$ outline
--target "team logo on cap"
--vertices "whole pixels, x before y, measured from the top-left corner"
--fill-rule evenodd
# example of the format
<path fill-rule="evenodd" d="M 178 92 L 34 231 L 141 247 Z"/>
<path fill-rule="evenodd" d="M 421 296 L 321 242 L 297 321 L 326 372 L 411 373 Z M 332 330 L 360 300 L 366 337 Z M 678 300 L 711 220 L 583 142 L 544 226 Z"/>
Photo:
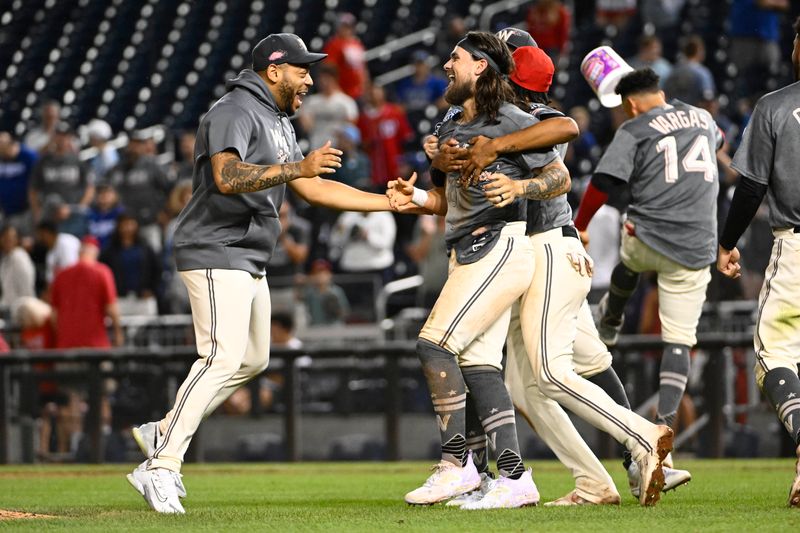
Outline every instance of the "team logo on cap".
<path fill-rule="evenodd" d="M 508 42 L 509 38 L 515 35 L 518 35 L 518 32 L 512 29 L 506 29 L 498 32 L 496 35 L 497 38 L 504 42 Z"/>
<path fill-rule="evenodd" d="M 287 52 L 284 50 L 278 50 L 273 52 L 272 52 L 268 58 L 269 61 L 273 61 L 278 60 L 286 56 Z"/>

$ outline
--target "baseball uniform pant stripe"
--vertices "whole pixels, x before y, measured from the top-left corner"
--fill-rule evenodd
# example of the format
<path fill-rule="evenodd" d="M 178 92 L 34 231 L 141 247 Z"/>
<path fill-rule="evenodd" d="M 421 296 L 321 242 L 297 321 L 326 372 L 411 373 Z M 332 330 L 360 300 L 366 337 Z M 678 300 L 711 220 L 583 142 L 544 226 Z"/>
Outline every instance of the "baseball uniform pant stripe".
<path fill-rule="evenodd" d="M 459 312 L 447 330 L 444 336 L 438 344 L 443 348 L 455 330 L 461 320 L 486 289 L 496 277 L 510 256 L 513 250 L 513 239 L 508 239 L 506 249 L 495 267 L 487 278 L 479 287 L 473 295 Z"/>
<path fill-rule="evenodd" d="M 177 407 L 166 432 L 163 441 L 153 455 L 153 459 L 158 459 L 160 453 L 167 445 L 171 436 L 176 423 L 187 400 L 192 390 L 211 365 L 216 354 L 217 350 L 216 327 L 217 323 L 216 302 L 213 278 L 211 269 L 206 269 L 206 278 L 208 285 L 209 302 L 211 322 L 210 335 L 212 346 L 210 355 L 206 361 L 204 368 L 196 375 L 187 388 Z"/>
<path fill-rule="evenodd" d="M 765 283 L 765 292 L 761 301 L 756 321 L 756 333 L 755 338 L 757 342 L 756 357 L 765 374 L 770 370 L 764 360 L 763 355 L 764 344 L 761 335 L 761 329 L 762 319 L 765 307 L 769 298 L 772 287 L 772 283 L 778 273 L 779 261 L 782 254 L 783 240 L 777 240 L 777 248 L 773 265 L 773 269 L 772 273 Z"/>
<path fill-rule="evenodd" d="M 549 380 L 563 392 L 591 409 L 630 436 L 649 453 L 653 450 L 648 441 L 610 413 L 561 382 L 550 370 L 547 337 L 547 325 L 552 289 L 553 256 L 551 244 L 545 244 L 546 260 L 546 283 L 544 301 L 544 308 L 541 323 L 541 337 L 540 346 L 543 371 Z"/>

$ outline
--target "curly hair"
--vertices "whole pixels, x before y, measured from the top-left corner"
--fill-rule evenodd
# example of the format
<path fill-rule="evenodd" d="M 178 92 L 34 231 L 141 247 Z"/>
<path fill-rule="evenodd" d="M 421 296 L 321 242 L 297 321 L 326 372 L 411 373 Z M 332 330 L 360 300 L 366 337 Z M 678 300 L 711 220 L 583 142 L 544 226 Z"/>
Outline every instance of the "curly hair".
<path fill-rule="evenodd" d="M 507 46 L 492 33 L 472 31 L 468 33 L 465 39 L 473 46 L 492 59 L 500 71 L 496 70 L 491 65 L 482 72 L 475 83 L 474 96 L 477 113 L 486 115 L 491 122 L 495 122 L 499 109 L 503 102 L 514 103 L 516 99 L 512 88 L 506 78 L 512 73 L 514 66 L 513 58 Z M 481 59 L 473 54 L 472 58 L 476 60 Z"/>

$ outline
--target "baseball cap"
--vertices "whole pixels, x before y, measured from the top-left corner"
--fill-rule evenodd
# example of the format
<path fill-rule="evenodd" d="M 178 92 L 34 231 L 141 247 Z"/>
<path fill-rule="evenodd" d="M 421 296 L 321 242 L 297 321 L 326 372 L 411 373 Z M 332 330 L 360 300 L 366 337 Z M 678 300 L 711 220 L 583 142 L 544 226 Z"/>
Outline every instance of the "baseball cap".
<path fill-rule="evenodd" d="M 100 247 L 100 243 L 97 237 L 96 237 L 92 235 L 87 235 L 83 237 L 82 236 L 81 243 L 85 245 L 90 245 L 94 246 L 99 249 Z"/>
<path fill-rule="evenodd" d="M 513 27 L 508 27 L 498 31 L 495 35 L 502 41 L 506 43 L 509 48 L 513 51 L 521 47 L 538 47 L 537 43 L 529 33 L 523 30 Z"/>
<path fill-rule="evenodd" d="M 541 48 L 526 46 L 516 49 L 513 53 L 513 57 L 515 64 L 515 69 L 510 77 L 511 81 L 520 86 L 531 91 L 546 93 L 549 89 L 552 82 L 554 71 L 554 66 L 551 59 Z"/>
<path fill-rule="evenodd" d="M 110 126 L 106 121 L 99 119 L 92 119 L 86 127 L 86 131 L 89 136 L 107 141 L 112 137 L 112 130 Z"/>
<path fill-rule="evenodd" d="M 309 65 L 320 61 L 326 58 L 327 54 L 309 52 L 304 42 L 299 36 L 289 33 L 279 33 L 269 35 L 256 44 L 252 51 L 253 70 L 258 71 L 264 70 L 271 64 L 282 64 Z"/>
<path fill-rule="evenodd" d="M 73 130 L 72 126 L 66 122 L 62 121 L 58 122 L 55 128 L 55 132 L 59 134 L 72 134 Z"/>
<path fill-rule="evenodd" d="M 420 49 L 414 51 L 411 55 L 411 59 L 413 63 L 426 62 L 431 55 L 425 50 Z"/>

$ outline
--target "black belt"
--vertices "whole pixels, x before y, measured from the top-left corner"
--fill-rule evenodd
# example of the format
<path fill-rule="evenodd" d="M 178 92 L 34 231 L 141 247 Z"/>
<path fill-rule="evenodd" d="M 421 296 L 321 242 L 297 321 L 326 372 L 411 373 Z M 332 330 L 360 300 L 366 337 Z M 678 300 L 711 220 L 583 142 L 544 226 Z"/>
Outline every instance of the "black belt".
<path fill-rule="evenodd" d="M 579 239 L 579 235 L 577 229 L 573 226 L 563 226 L 561 227 L 562 231 L 562 236 L 567 237 L 572 237 L 578 239 Z"/>

